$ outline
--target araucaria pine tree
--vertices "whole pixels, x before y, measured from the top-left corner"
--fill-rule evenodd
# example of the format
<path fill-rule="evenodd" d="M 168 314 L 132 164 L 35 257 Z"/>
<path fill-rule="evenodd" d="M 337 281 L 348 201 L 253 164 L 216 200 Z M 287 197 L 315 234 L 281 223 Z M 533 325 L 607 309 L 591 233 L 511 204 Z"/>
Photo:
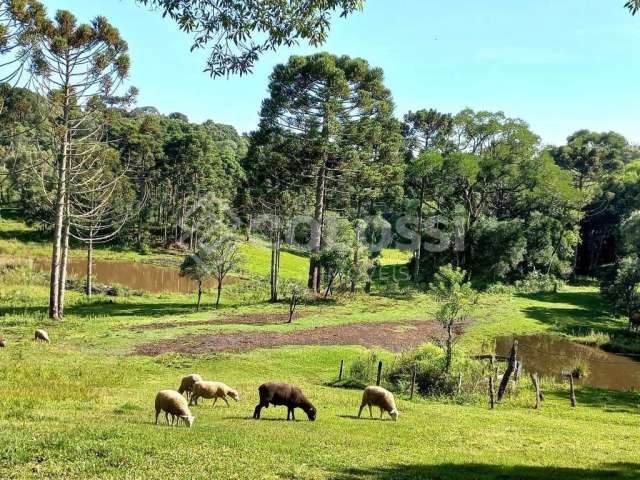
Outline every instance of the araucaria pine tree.
<path fill-rule="evenodd" d="M 127 54 L 128 46 L 119 33 L 104 17 L 97 17 L 89 24 L 80 24 L 70 12 L 61 10 L 51 19 L 43 18 L 34 24 L 31 18 L 15 11 L 12 19 L 16 22 L 30 22 L 31 30 L 23 49 L 28 52 L 27 69 L 30 75 L 28 80 L 36 92 L 49 103 L 47 123 L 50 127 L 54 153 L 51 166 L 41 166 L 48 171 L 48 179 L 46 183 L 53 213 L 53 243 L 51 268 L 49 318 L 61 319 L 64 313 L 64 297 L 71 221 L 70 214 L 70 198 L 80 175 L 86 172 L 85 166 L 91 165 L 92 170 L 100 169 L 95 154 L 104 141 L 104 121 L 101 113 L 104 105 L 112 105 L 124 99 L 116 97 L 117 91 L 128 74 L 130 62 Z"/>

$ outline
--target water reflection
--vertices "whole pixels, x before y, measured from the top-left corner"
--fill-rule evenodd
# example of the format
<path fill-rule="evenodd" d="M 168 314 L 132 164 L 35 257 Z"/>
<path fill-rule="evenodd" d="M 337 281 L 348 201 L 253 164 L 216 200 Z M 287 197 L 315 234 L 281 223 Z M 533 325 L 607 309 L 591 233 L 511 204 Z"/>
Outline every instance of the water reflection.
<path fill-rule="evenodd" d="M 133 289 L 153 293 L 171 292 L 180 293 L 192 293 L 196 291 L 197 287 L 196 283 L 179 275 L 179 271 L 174 268 L 156 266 L 140 262 L 124 261 L 114 261 L 96 260 L 93 264 L 94 279 L 97 283 L 110 285 L 117 284 Z M 79 259 L 69 259 L 69 275 L 82 279 L 86 274 L 86 261 Z M 39 258 L 34 260 L 34 267 L 44 270 L 49 271 L 49 259 Z M 216 287 L 216 282 L 212 280 L 205 283 L 205 288 Z M 235 277 L 226 277 L 225 284 L 237 281 Z"/>
<path fill-rule="evenodd" d="M 588 376 L 578 381 L 584 385 L 598 388 L 620 390 L 627 390 L 640 387 L 640 359 L 606 352 L 598 348 L 578 344 L 564 338 L 547 335 L 515 336 L 519 343 L 519 356 L 523 362 L 524 369 L 529 372 L 535 372 L 543 376 L 560 378 L 562 371 L 571 371 L 579 360 L 588 364 Z M 515 337 L 501 337 L 496 340 L 496 354 L 501 355 L 508 355 Z"/>

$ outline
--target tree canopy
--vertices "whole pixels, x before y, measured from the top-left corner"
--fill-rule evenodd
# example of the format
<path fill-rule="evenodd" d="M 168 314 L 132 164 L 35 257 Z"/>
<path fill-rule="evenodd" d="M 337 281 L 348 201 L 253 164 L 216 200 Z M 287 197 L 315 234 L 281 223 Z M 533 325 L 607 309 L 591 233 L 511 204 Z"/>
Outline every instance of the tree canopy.
<path fill-rule="evenodd" d="M 365 0 L 160 0 L 135 0 L 142 4 L 160 8 L 164 16 L 168 16 L 177 23 L 180 29 L 194 36 L 193 49 L 210 48 L 210 53 L 206 63 L 205 71 L 215 77 L 233 74 L 246 74 L 251 72 L 254 65 L 263 53 L 276 49 L 281 46 L 292 46 L 303 40 L 315 47 L 323 44 L 326 40 L 334 11 L 339 11 L 341 17 L 345 17 L 357 10 L 362 9 Z"/>

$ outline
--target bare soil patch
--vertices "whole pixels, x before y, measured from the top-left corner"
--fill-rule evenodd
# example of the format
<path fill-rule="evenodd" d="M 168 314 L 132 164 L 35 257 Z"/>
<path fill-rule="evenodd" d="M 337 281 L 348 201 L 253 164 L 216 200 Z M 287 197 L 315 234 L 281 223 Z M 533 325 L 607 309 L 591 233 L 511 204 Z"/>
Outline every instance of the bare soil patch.
<path fill-rule="evenodd" d="M 171 339 L 143 344 L 135 348 L 134 354 L 150 356 L 171 352 L 186 354 L 208 354 L 222 352 L 244 352 L 260 348 L 274 348 L 284 346 L 295 346 L 314 345 L 329 346 L 360 345 L 368 348 L 379 347 L 398 352 L 410 349 L 428 341 L 441 338 L 443 334 L 442 325 L 433 321 L 404 321 L 406 322 L 358 323 L 348 325 L 320 327 L 313 329 L 295 331 L 286 333 L 274 332 L 241 332 L 206 334 L 190 334 Z"/>
<path fill-rule="evenodd" d="M 210 325 L 232 325 L 236 324 L 249 325 L 278 324 L 288 323 L 289 317 L 287 313 L 275 314 L 261 313 L 259 314 L 244 314 L 207 320 L 193 321 L 165 322 L 157 322 L 130 327 L 136 331 L 159 330 L 183 327 Z M 301 313 L 294 313 L 293 320 L 301 318 L 305 315 Z"/>

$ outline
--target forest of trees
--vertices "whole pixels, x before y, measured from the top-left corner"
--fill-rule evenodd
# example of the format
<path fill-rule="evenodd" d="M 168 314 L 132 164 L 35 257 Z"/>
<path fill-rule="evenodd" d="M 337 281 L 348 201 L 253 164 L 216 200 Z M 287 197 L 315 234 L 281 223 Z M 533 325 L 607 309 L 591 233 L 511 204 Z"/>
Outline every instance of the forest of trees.
<path fill-rule="evenodd" d="M 640 225 L 640 149 L 615 132 L 577 131 L 561 146 L 545 146 L 524 120 L 489 111 L 440 112 L 420 104 L 408 113 L 394 111 L 392 93 L 385 85 L 383 71 L 362 59 L 324 53 L 293 57 L 273 70 L 257 130 L 242 136 L 233 127 L 209 121 L 196 125 L 182 113 L 161 114 L 153 107 L 133 107 L 137 91 L 120 89 L 129 71 L 127 44 L 102 16 L 83 26 L 68 12 L 59 12 L 50 20 L 36 2 L 3 2 L 2 55 L 5 60 L 0 109 L 0 202 L 19 207 L 28 221 L 51 233 L 54 242 L 51 316 L 61 317 L 68 242 L 84 242 L 90 253 L 95 243 L 112 242 L 144 252 L 153 247 L 174 247 L 193 253 L 222 231 L 248 237 L 257 234 L 272 241 L 272 301 L 278 298 L 280 251 L 284 244 L 295 244 L 311 256 L 308 289 L 326 294 L 337 288 L 368 290 L 381 246 L 393 246 L 413 252 L 410 270 L 413 282 L 424 285 L 441 266 L 448 264 L 463 268 L 471 280 L 485 284 L 521 280 L 534 275 L 549 278 L 566 278 L 584 275 L 602 278 L 608 292 L 616 277 L 637 278 Z M 209 65 L 211 74 L 246 73 L 255 59 L 247 51 L 225 71 L 217 68 L 225 53 L 214 49 Z M 170 16 L 178 18 L 189 2 L 176 2 Z M 328 2 L 351 12 L 360 2 Z M 287 44 L 285 31 L 266 47 Z"/>

